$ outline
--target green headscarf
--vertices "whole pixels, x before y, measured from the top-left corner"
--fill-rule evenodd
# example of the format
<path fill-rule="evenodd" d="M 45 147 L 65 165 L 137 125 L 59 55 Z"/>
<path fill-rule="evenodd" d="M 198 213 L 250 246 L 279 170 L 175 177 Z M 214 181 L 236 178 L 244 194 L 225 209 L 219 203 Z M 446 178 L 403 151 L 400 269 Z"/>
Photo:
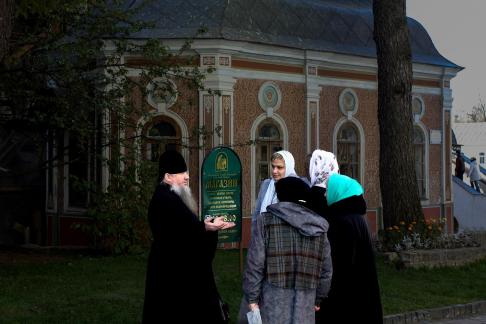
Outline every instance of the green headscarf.
<path fill-rule="evenodd" d="M 329 206 L 342 200 L 348 198 L 352 196 L 358 196 L 364 193 L 363 189 L 359 183 L 356 180 L 344 175 L 338 174 L 337 173 L 331 175 L 328 181 L 327 188 L 327 202 L 328 206 Z"/>

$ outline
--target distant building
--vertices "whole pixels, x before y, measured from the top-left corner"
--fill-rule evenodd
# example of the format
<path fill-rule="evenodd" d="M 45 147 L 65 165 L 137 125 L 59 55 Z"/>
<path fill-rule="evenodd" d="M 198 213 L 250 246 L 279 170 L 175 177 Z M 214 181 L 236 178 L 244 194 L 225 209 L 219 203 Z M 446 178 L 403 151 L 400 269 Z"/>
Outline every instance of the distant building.
<path fill-rule="evenodd" d="M 486 122 L 477 122 L 473 123 L 459 122 L 455 122 L 451 125 L 456 138 L 457 144 L 461 145 L 461 151 L 469 158 L 476 157 L 478 163 L 481 167 L 486 168 Z"/>

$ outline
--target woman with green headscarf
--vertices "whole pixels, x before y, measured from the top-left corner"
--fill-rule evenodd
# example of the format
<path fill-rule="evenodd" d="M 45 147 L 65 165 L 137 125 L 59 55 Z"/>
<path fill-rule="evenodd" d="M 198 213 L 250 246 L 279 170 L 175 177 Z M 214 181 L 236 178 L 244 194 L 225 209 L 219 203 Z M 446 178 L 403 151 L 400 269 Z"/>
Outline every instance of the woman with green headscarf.
<path fill-rule="evenodd" d="M 321 308 L 316 317 L 316 323 L 383 323 L 383 316 L 374 255 L 370 236 L 365 218 L 366 210 L 366 203 L 363 197 L 364 190 L 357 181 L 344 175 L 335 173 L 327 179 L 327 196 L 328 212 L 326 216 L 329 224 L 328 237 L 331 247 L 331 255 L 334 270 L 329 295 L 321 304 Z"/>

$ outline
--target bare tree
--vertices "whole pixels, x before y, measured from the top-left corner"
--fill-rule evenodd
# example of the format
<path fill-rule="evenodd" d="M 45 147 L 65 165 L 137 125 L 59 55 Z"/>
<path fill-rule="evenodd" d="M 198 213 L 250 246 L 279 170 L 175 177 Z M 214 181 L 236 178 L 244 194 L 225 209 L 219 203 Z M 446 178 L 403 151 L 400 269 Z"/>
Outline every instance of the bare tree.
<path fill-rule="evenodd" d="M 480 98 L 478 104 L 474 106 L 473 105 L 472 111 L 471 113 L 467 113 L 468 120 L 472 122 L 486 122 L 486 106 L 484 101 Z"/>
<path fill-rule="evenodd" d="M 394 225 L 401 221 L 409 222 L 423 219 L 423 212 L 421 207 L 414 165 L 414 155 L 412 139 L 413 129 L 411 103 L 412 69 L 410 44 L 406 13 L 406 0 L 373 0 L 374 26 L 374 38 L 377 50 L 378 72 L 378 115 L 380 135 L 380 183 L 383 211 L 383 220 L 386 227 Z"/>

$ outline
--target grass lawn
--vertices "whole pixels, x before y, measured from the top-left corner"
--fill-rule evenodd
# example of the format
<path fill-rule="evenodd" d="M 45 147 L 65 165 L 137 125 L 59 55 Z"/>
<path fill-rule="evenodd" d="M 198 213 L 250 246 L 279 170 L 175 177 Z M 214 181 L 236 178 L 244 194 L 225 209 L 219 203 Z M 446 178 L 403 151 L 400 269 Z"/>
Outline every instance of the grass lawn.
<path fill-rule="evenodd" d="M 140 322 L 143 303 L 146 263 L 146 255 L 122 257 L 78 257 L 62 258 L 46 261 L 41 260 L 0 262 L 0 322 L 5 323 L 136 323 Z M 486 299 L 486 260 L 461 268 L 421 269 L 397 270 L 391 266 L 384 264 L 379 258 L 378 267 L 385 315 L 420 309 Z M 241 275 L 239 271 L 239 250 L 223 251 L 219 250 L 215 262 L 215 275 L 221 295 L 230 305 L 233 320 L 236 316 L 241 299 Z"/>

